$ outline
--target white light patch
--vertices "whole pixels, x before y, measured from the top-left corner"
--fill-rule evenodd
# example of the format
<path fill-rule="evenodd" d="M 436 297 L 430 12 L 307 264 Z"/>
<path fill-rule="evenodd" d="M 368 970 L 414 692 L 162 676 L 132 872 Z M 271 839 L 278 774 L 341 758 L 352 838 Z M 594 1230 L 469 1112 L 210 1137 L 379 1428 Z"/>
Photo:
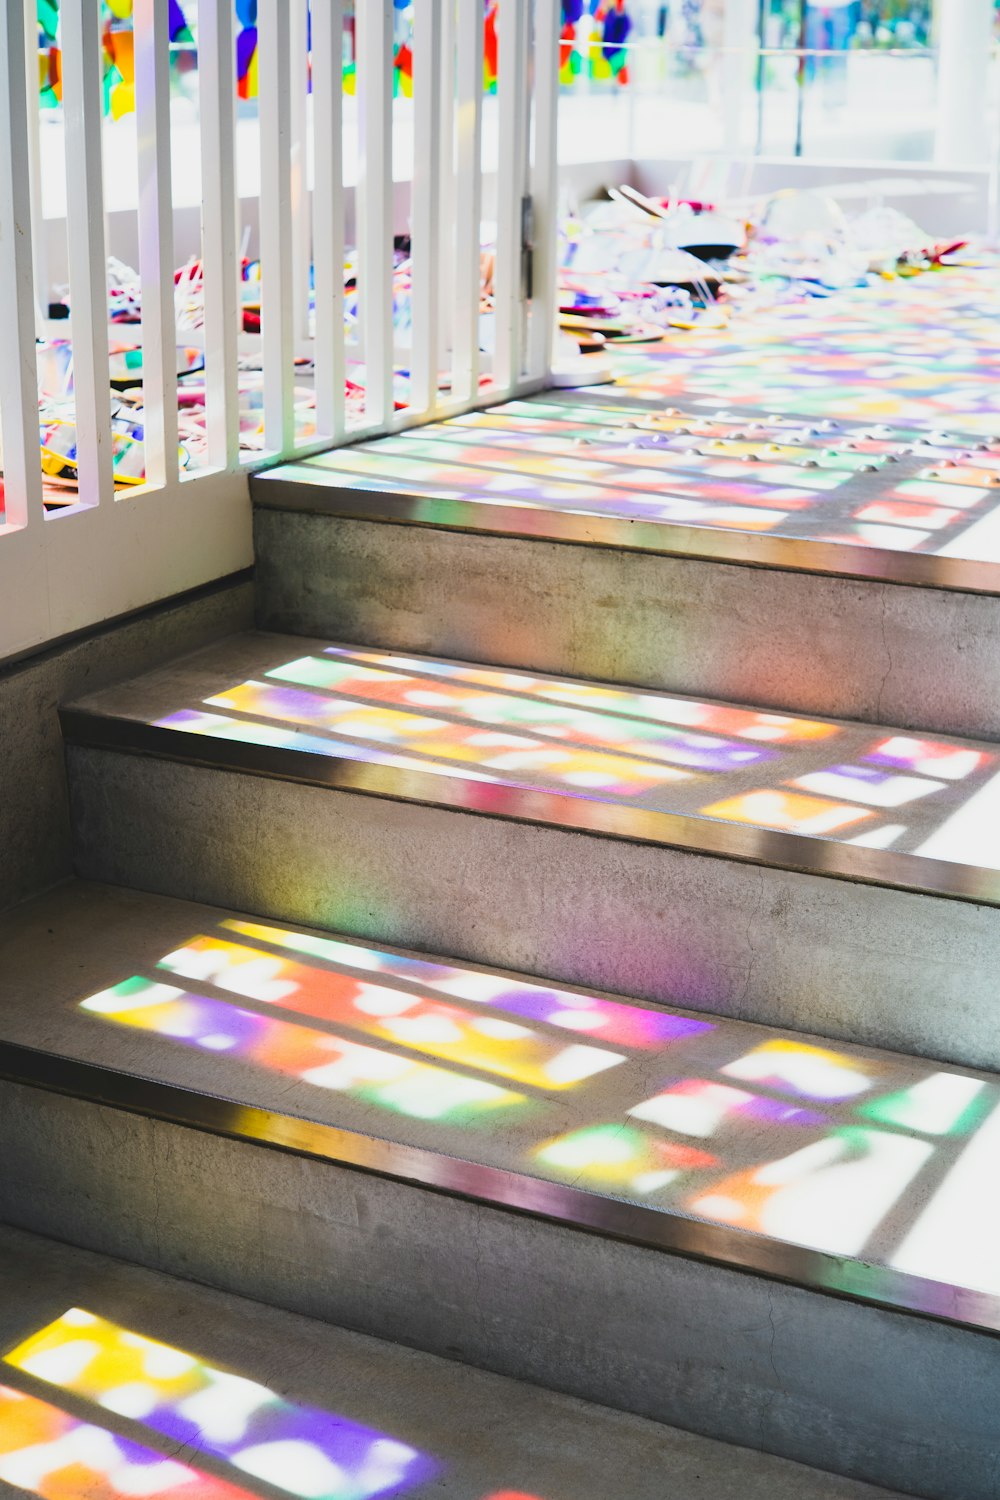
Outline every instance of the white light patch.
<path fill-rule="evenodd" d="M 565 1085 L 575 1083 L 604 1071 L 624 1061 L 624 1056 L 603 1049 L 586 1046 L 568 1046 L 546 1063 L 544 1070 L 546 1077 L 555 1085 Z"/>
<path fill-rule="evenodd" d="M 798 1094 L 817 1099 L 848 1099 L 862 1093 L 871 1086 L 871 1080 L 866 1074 L 851 1066 L 849 1059 L 804 1045 L 779 1043 L 765 1044 L 722 1068 L 723 1074 L 748 1081 L 778 1080 L 778 1087 L 787 1087 Z"/>
<path fill-rule="evenodd" d="M 113 1389 L 104 1393 L 99 1399 L 99 1404 L 106 1409 L 122 1416 L 138 1420 L 145 1418 L 155 1409 L 160 1399 L 159 1394 L 153 1386 L 136 1381 Z"/>
<path fill-rule="evenodd" d="M 990 870 L 1000 869 L 1000 773 L 992 779 L 915 851 L 918 855 L 928 858 L 971 865 Z"/>
<path fill-rule="evenodd" d="M 932 1153 L 928 1143 L 875 1131 L 852 1132 L 851 1140 L 835 1136 L 799 1151 L 754 1173 L 754 1184 L 777 1189 L 759 1211 L 761 1231 L 779 1239 L 836 1254 L 856 1255 Z M 856 1147 L 861 1140 L 865 1148 L 859 1155 Z"/>
<path fill-rule="evenodd" d="M 216 1370 L 205 1369 L 209 1386 L 186 1399 L 178 1405 L 178 1413 L 198 1427 L 204 1439 L 213 1444 L 228 1445 L 239 1441 L 245 1434 L 252 1418 L 263 1408 L 275 1404 L 278 1398 L 269 1389 L 247 1379 Z"/>
<path fill-rule="evenodd" d="M 753 1095 L 721 1085 L 705 1083 L 695 1092 L 664 1093 L 631 1109 L 629 1113 L 636 1118 L 649 1121 L 681 1134 L 707 1139 L 714 1134 L 728 1113 L 753 1101 Z"/>
<path fill-rule="evenodd" d="M 858 836 L 845 842 L 858 846 L 879 849 L 890 848 L 901 836 L 907 832 L 907 826 L 902 824 L 890 824 Z"/>
<path fill-rule="evenodd" d="M 61 1344 L 55 1348 L 43 1350 L 25 1359 L 20 1366 L 25 1372 L 49 1383 L 64 1386 L 73 1386 L 100 1352 L 100 1345 L 94 1341 L 82 1340 L 73 1340 Z"/>
<path fill-rule="evenodd" d="M 234 1454 L 232 1461 L 236 1467 L 280 1489 L 308 1500 L 331 1500 L 340 1495 L 350 1495 L 353 1489 L 349 1476 L 314 1445 L 308 1442 L 291 1440 L 259 1445 Z"/>
<path fill-rule="evenodd" d="M 1000 1158 L 1000 1108 L 996 1109 L 970 1142 L 895 1255 L 892 1264 L 901 1271 L 996 1296 L 1000 1294 L 1000 1197 L 996 1190 L 997 1163 Z"/>
<path fill-rule="evenodd" d="M 797 778 L 793 785 L 816 794 L 836 799 L 845 798 L 878 808 L 893 808 L 902 806 L 944 788 L 947 783 L 904 775 L 888 775 L 880 782 L 870 782 L 862 778 L 831 771 L 820 771 Z"/>
<path fill-rule="evenodd" d="M 81 1008 L 94 1013 L 120 1015 L 149 1008 L 170 1002 L 183 997 L 184 991 L 173 986 L 151 982 L 142 989 L 130 994 L 123 993 L 120 987 L 104 990 L 82 1001 Z"/>

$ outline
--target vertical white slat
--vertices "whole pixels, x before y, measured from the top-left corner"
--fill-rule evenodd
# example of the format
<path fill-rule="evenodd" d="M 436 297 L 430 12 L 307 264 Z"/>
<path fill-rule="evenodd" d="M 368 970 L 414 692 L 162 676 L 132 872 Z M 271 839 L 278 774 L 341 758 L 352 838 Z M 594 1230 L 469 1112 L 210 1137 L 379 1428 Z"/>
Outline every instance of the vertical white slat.
<path fill-rule="evenodd" d="M 410 363 L 410 407 L 416 412 L 433 413 L 438 401 L 440 353 L 440 195 L 442 62 L 441 49 L 442 0 L 414 0 L 414 77 L 415 141 L 411 220 L 412 248 L 412 347 Z"/>
<path fill-rule="evenodd" d="M 456 0 L 443 0 L 440 33 L 441 81 L 439 175 L 439 225 L 438 230 L 439 284 L 445 291 L 439 302 L 439 358 L 443 363 L 446 350 L 449 361 L 454 338 L 454 314 L 453 299 L 455 256 L 455 180 L 456 158 L 455 124 L 456 62 Z"/>
<path fill-rule="evenodd" d="M 290 21 L 290 95 L 291 117 L 290 140 L 290 184 L 292 213 L 294 336 L 297 344 L 304 344 L 309 338 L 310 266 L 311 260 L 311 208 L 307 177 L 307 131 L 309 64 L 308 40 L 309 32 L 309 0 L 286 0 Z"/>
<path fill-rule="evenodd" d="M 175 482 L 178 474 L 177 341 L 174 293 L 174 253 L 171 158 L 169 10 L 154 0 L 134 0 L 134 28 L 139 197 L 138 208 L 139 261 L 142 295 L 143 383 L 143 418 L 146 483 L 159 486 Z"/>
<path fill-rule="evenodd" d="M 535 0 L 533 62 L 534 121 L 531 184 L 533 211 L 533 264 L 527 372 L 530 379 L 547 379 L 551 368 L 557 323 L 558 245 L 558 132 L 560 0 Z"/>
<path fill-rule="evenodd" d="M 454 397 L 465 402 L 472 399 L 479 389 L 479 318 L 481 274 L 483 60 L 484 44 L 484 6 L 459 0 L 457 43 L 457 160 L 455 186 L 455 250 L 452 384 Z"/>
<path fill-rule="evenodd" d="M 235 168 L 236 76 L 233 10 L 227 0 L 200 0 L 198 23 L 198 52 L 202 187 L 202 256 L 205 308 L 204 314 L 208 455 L 211 467 L 233 469 L 239 464 L 238 345 L 242 311 L 237 234 L 237 197 Z"/>
<path fill-rule="evenodd" d="M 43 520 L 39 436 L 37 366 L 35 352 L 35 300 L 33 280 L 31 195 L 23 166 L 28 154 L 28 111 L 37 108 L 37 59 L 32 79 L 25 66 L 25 11 L 19 3 L 0 6 L 0 138 L 6 143 L 0 151 L 0 327 L 5 331 L 0 346 L 0 432 L 2 436 L 6 526 L 39 529 Z"/>
<path fill-rule="evenodd" d="M 30 190 L 34 279 L 34 298 L 38 337 L 44 336 L 44 320 L 47 316 L 50 289 L 47 248 L 42 200 L 39 87 L 39 66 L 37 0 L 24 0 L 24 40 L 28 87 L 28 131 L 27 156 Z"/>
<path fill-rule="evenodd" d="M 366 372 L 366 416 L 369 423 L 385 427 L 392 417 L 394 346 L 392 276 L 393 202 L 392 143 L 393 11 L 392 0 L 364 0 L 357 10 L 357 84 L 359 107 L 359 170 L 358 174 L 359 282 L 363 317 Z"/>
<path fill-rule="evenodd" d="M 344 326 L 344 269 L 345 247 L 343 169 L 343 62 L 344 0 L 312 0 L 312 61 L 314 153 L 313 250 L 315 284 L 315 325 L 314 332 L 317 433 L 341 442 L 346 432 L 345 401 L 346 356 Z"/>
<path fill-rule="evenodd" d="M 69 277 L 80 504 L 95 505 L 112 499 L 114 491 L 110 423 L 109 339 L 103 179 L 102 132 L 103 106 L 99 0 L 77 0 L 61 8 L 63 88 L 67 191 L 67 232 L 69 248 Z"/>
<path fill-rule="evenodd" d="M 265 445 L 272 452 L 290 453 L 294 443 L 294 323 L 290 145 L 291 129 L 290 68 L 290 14 L 287 0 L 258 0 L 259 103 L 261 170 L 260 202 L 261 296 Z"/>
<path fill-rule="evenodd" d="M 496 344 L 493 382 L 498 389 L 512 390 L 521 376 L 525 306 L 523 294 L 522 213 L 527 181 L 527 133 L 529 92 L 527 85 L 527 17 L 530 0 L 504 0 L 499 9 L 498 36 L 498 102 L 500 155 L 498 175 L 497 245 L 495 278 Z"/>

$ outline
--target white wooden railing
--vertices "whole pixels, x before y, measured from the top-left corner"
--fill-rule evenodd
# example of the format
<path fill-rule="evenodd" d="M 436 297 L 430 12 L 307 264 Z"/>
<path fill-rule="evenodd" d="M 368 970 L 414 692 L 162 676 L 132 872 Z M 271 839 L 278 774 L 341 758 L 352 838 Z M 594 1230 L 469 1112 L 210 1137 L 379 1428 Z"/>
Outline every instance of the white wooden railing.
<path fill-rule="evenodd" d="M 560 0 L 502 0 L 498 94 L 501 152 L 486 216 L 496 220 L 495 352 L 481 353 L 480 228 L 484 213 L 482 0 L 416 0 L 414 40 L 414 168 L 407 224 L 396 223 L 392 166 L 392 0 L 360 0 L 356 8 L 359 153 L 356 200 L 343 179 L 342 0 L 260 0 L 260 230 L 264 453 L 240 454 L 238 399 L 241 326 L 233 9 L 231 0 L 198 0 L 198 31 L 208 464 L 181 474 L 178 464 L 174 238 L 167 7 L 158 0 L 136 0 L 134 20 L 139 171 L 138 236 L 142 299 L 145 484 L 116 491 L 111 459 L 103 131 L 98 0 L 65 0 L 62 8 L 67 234 L 79 484 L 72 504 L 46 509 L 40 470 L 35 310 L 47 301 L 40 202 L 35 0 L 0 0 L 0 403 L 5 511 L 0 523 L 0 660 L 235 571 L 252 561 L 247 470 L 256 465 L 396 429 L 542 386 L 549 371 L 555 316 L 557 44 Z M 405 409 L 394 400 L 393 233 L 412 234 L 412 347 Z M 349 222 L 358 227 L 361 344 L 345 344 L 343 264 Z M 306 352 L 315 358 L 316 428 L 307 442 L 296 440 L 294 356 Z M 344 401 L 348 359 L 364 361 L 366 394 L 363 420 L 351 423 Z M 529 301 L 523 226 L 530 221 L 534 246 Z M 314 314 L 310 317 L 309 264 L 315 265 Z M 305 38 L 311 10 L 311 94 Z"/>

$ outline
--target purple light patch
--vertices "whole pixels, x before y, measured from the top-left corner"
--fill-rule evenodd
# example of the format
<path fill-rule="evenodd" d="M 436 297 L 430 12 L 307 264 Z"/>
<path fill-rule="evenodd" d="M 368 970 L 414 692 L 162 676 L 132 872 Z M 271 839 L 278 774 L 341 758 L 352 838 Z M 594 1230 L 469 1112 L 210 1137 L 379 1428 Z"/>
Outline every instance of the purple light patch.
<path fill-rule="evenodd" d="M 565 992 L 516 988 L 491 998 L 490 1004 L 505 1011 L 581 1033 L 592 1038 L 636 1048 L 653 1048 L 665 1043 L 674 1042 L 715 1029 L 713 1023 L 627 1005 L 592 997 L 571 995 Z"/>

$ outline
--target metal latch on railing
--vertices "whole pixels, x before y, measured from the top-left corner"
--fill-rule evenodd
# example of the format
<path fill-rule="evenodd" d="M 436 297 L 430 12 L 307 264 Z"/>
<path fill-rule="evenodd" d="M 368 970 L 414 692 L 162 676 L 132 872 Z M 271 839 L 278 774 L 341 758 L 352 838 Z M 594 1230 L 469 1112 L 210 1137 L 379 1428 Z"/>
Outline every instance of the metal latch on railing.
<path fill-rule="evenodd" d="M 526 194 L 521 201 L 521 273 L 522 295 L 525 300 L 531 300 L 533 296 L 535 241 L 535 219 L 533 198 Z"/>

